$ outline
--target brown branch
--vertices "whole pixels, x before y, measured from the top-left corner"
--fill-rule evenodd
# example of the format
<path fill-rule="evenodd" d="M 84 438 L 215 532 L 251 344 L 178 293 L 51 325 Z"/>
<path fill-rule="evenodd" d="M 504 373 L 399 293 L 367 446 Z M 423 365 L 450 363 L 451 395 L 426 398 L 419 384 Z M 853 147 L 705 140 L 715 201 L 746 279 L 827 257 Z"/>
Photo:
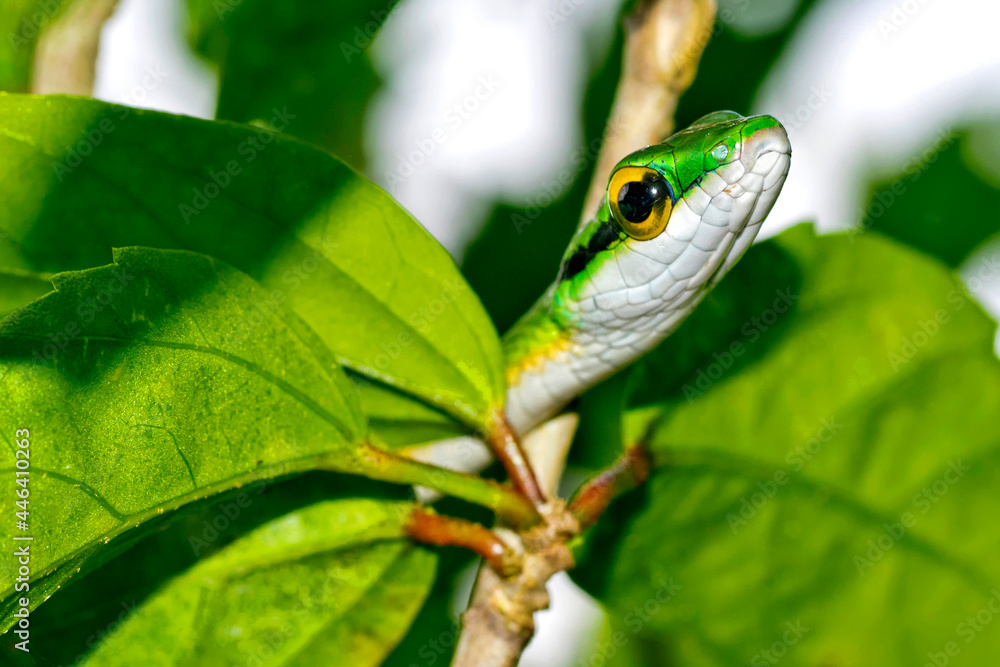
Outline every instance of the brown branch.
<path fill-rule="evenodd" d="M 662 140 L 674 131 L 674 116 L 679 98 L 693 81 L 701 55 L 711 36 L 716 13 L 716 0 L 644 0 L 626 20 L 626 39 L 621 76 L 592 181 L 585 200 L 582 214 L 588 221 L 600 203 L 611 171 L 616 163 L 629 153 Z"/>
<path fill-rule="evenodd" d="M 93 92 L 97 57 L 102 27 L 115 10 L 117 0 L 73 0 L 53 23 L 45 29 L 40 37 L 34 54 L 32 71 L 31 92 L 38 94 L 54 94 L 61 93 L 88 96 Z"/>
<path fill-rule="evenodd" d="M 575 565 L 567 542 L 579 534 L 580 526 L 561 501 L 555 501 L 549 508 L 545 524 L 518 536 L 524 550 L 522 572 L 514 577 L 500 579 L 492 569 L 481 567 L 469 608 L 462 616 L 463 630 L 456 649 L 452 667 L 515 667 L 525 647 L 534 633 L 534 613 L 548 607 L 549 599 L 545 584 L 555 574 Z"/>

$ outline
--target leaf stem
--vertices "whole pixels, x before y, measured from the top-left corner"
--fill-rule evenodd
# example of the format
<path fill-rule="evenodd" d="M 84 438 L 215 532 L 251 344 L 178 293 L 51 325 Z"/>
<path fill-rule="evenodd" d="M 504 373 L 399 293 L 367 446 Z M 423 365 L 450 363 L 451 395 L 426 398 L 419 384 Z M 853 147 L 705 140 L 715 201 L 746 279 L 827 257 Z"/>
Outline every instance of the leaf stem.
<path fill-rule="evenodd" d="M 584 528 L 593 525 L 610 504 L 613 499 L 643 483 L 648 477 L 652 465 L 647 449 L 642 444 L 630 446 L 626 451 L 614 464 L 583 484 L 573 497 L 569 504 L 569 510 L 580 522 Z"/>
<path fill-rule="evenodd" d="M 489 429 L 488 440 L 491 447 L 498 459 L 503 465 L 516 489 L 528 499 L 537 508 L 545 504 L 546 500 L 542 492 L 533 469 L 519 441 L 510 426 L 502 410 L 495 410 L 492 416 Z"/>
<path fill-rule="evenodd" d="M 520 493 L 511 487 L 476 476 L 416 461 L 394 453 L 383 450 L 367 443 L 361 448 L 363 470 L 357 472 L 374 479 L 390 482 L 427 487 L 448 495 L 489 508 L 505 521 L 516 527 L 526 528 L 537 524 L 542 520 L 538 510 Z"/>
<path fill-rule="evenodd" d="M 515 555 L 499 538 L 495 533 L 480 524 L 440 515 L 428 509 L 418 507 L 411 514 L 405 529 L 407 535 L 418 542 L 443 546 L 455 546 L 469 549 L 483 558 L 499 576 L 505 577 L 520 573 L 521 565 Z"/>

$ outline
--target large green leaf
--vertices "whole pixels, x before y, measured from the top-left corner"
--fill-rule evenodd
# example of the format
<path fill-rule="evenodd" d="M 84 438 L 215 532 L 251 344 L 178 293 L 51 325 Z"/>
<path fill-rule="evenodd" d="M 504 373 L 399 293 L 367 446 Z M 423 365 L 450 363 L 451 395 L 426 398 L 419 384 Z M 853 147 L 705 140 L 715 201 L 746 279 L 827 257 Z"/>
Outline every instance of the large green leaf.
<path fill-rule="evenodd" d="M 273 296 L 303 318 L 346 367 L 401 389 L 405 393 L 475 427 L 483 426 L 502 399 L 504 382 L 499 342 L 488 316 L 444 249 L 384 192 L 329 155 L 281 135 L 250 127 L 136 110 L 85 99 L 0 95 L 0 219 L 0 263 L 43 271 L 75 269 L 107 263 L 111 246 L 137 245 L 195 250 L 226 261 L 261 282 Z"/>
<path fill-rule="evenodd" d="M 786 664 L 889 665 L 923 664 L 959 651 L 965 664 L 989 664 L 1000 649 L 1000 628 L 982 620 L 1000 610 L 1000 563 L 993 557 L 1000 547 L 1000 530 L 990 518 L 997 508 L 1000 366 L 992 350 L 995 324 L 970 300 L 953 274 L 934 260 L 875 235 L 814 238 L 804 227 L 782 234 L 777 244 L 797 263 L 801 279 L 796 308 L 754 341 L 735 336 L 751 360 L 695 395 L 679 395 L 630 415 L 633 427 L 653 421 L 647 439 L 658 467 L 643 494 L 626 503 L 638 510 L 632 517 L 609 515 L 603 532 L 618 536 L 610 552 L 595 544 L 582 568 L 590 588 L 608 603 L 618 626 L 640 643 L 647 665 L 676 665 Z M 664 585 L 676 593 L 665 600 Z"/>
<path fill-rule="evenodd" d="M 108 667 L 144 664 L 185 667 L 260 664 L 290 667 L 298 665 L 339 665 L 358 667 L 379 665 L 403 635 L 417 613 L 433 584 L 436 556 L 402 539 L 411 504 L 368 500 L 340 500 L 317 504 L 268 523 L 172 580 L 137 609 L 113 636 L 105 640 L 85 662 L 88 667 Z"/>
<path fill-rule="evenodd" d="M 0 327 L 0 393 L 3 403 L 3 442 L 8 452 L 0 508 L 13 518 L 16 510 L 28 510 L 28 529 L 16 530 L 13 520 L 3 525 L 3 536 L 31 535 L 31 604 L 36 607 L 83 567 L 92 568 L 149 529 L 160 515 L 190 502 L 258 480 L 316 468 L 363 472 L 374 467 L 364 456 L 365 423 L 351 385 L 330 354 L 301 321 L 270 301 L 268 293 L 240 272 L 209 258 L 182 251 L 128 249 L 117 252 L 115 265 L 53 276 L 54 291 L 8 317 Z M 9 627 L 17 596 L 13 589 L 17 558 L 11 548 L 2 555 L 0 627 Z M 19 486 L 15 481 L 14 460 L 29 460 L 29 483 Z M 26 437 L 17 430 L 27 429 L 30 458 L 17 456 Z M 29 507 L 14 507 L 25 487 L 29 494 Z"/>
<path fill-rule="evenodd" d="M 221 3 L 217 0 L 188 0 L 192 27 L 190 36 L 196 49 L 216 64 L 221 78 L 217 118 L 236 121 L 269 120 L 277 109 L 288 108 L 296 117 L 281 130 L 327 148 L 357 168 L 364 165 L 363 143 L 365 110 L 380 81 L 367 54 L 368 46 L 389 15 L 394 3 L 383 0 L 341 0 L 330 2 L 247 0 Z"/>

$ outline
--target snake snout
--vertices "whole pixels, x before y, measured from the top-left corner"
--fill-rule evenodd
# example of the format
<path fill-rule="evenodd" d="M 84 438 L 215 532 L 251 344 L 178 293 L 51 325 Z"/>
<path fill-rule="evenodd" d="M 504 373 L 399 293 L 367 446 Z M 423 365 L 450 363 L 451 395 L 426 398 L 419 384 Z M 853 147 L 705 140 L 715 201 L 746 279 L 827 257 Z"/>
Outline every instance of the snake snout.
<path fill-rule="evenodd" d="M 744 138 L 741 159 L 747 171 L 762 174 L 770 170 L 758 167 L 758 162 L 763 159 L 769 167 L 779 161 L 780 156 L 791 157 L 791 147 L 787 133 L 783 126 L 775 119 L 769 116 L 761 116 L 752 120 L 743 131 Z"/>

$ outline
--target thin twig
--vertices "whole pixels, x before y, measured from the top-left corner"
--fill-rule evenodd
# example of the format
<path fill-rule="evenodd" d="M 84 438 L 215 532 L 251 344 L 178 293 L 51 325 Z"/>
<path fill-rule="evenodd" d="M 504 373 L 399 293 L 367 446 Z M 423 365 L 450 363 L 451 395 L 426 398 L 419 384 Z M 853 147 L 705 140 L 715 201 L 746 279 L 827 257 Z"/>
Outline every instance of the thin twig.
<path fill-rule="evenodd" d="M 533 469 L 525 454 L 520 442 L 507 421 L 502 411 L 498 411 L 493 417 L 489 437 L 489 443 L 494 453 L 503 465 L 515 487 L 538 508 L 545 503 L 545 498 L 539 486 Z"/>
<path fill-rule="evenodd" d="M 55 21 L 44 30 L 38 41 L 33 60 L 31 91 L 37 94 L 55 94 L 60 93 L 87 96 L 92 95 L 96 73 L 96 62 L 103 25 L 115 10 L 117 0 L 72 0 Z"/>
<path fill-rule="evenodd" d="M 603 471 L 583 484 L 569 503 L 569 510 L 580 522 L 583 529 L 592 526 L 615 498 L 645 482 L 648 477 L 652 464 L 649 454 L 644 445 L 633 445 L 609 468 Z"/>
<path fill-rule="evenodd" d="M 702 53 L 712 33 L 716 12 L 716 0 L 645 0 L 626 20 L 626 39 L 621 76 L 592 181 L 585 199 L 582 214 L 588 221 L 599 205 L 610 173 L 616 163 L 629 153 L 662 140 L 673 132 L 675 111 L 679 99 L 694 79 Z"/>
<path fill-rule="evenodd" d="M 511 551 L 499 538 L 496 534 L 480 524 L 446 516 L 439 515 L 428 509 L 418 508 L 410 515 L 406 528 L 407 535 L 420 543 L 467 548 L 480 556 L 501 576 L 511 576 L 520 571 L 520 564 Z"/>

